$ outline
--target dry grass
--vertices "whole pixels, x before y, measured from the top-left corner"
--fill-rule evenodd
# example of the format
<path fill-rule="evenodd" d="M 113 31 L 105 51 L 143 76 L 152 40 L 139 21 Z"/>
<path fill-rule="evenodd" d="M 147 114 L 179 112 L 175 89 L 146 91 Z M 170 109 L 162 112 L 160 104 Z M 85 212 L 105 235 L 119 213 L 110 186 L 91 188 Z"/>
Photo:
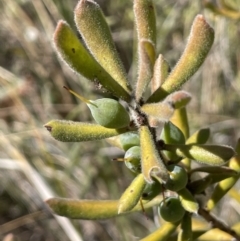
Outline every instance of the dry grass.
<path fill-rule="evenodd" d="M 58 59 L 52 45 L 51 40 L 58 19 L 66 19 L 74 29 L 72 10 L 78 1 L 31 0 L 1 0 L 0 5 L 0 44 L 1 48 L 0 63 L 0 208 L 0 240 L 11 240 L 10 234 L 17 240 L 89 240 L 93 241 L 104 240 L 137 240 L 155 229 L 154 219 L 147 220 L 143 214 L 137 214 L 100 222 L 84 221 L 73 221 L 51 215 L 43 201 L 52 196 L 97 199 L 117 199 L 132 178 L 120 164 L 111 162 L 103 148 L 109 148 L 104 142 L 88 143 L 60 143 L 52 139 L 42 125 L 55 118 L 86 121 L 91 119 L 87 107 L 68 94 L 61 86 L 66 85 L 89 98 L 94 98 L 97 94 L 84 78 L 75 75 Z M 193 94 L 193 99 L 189 109 L 189 114 L 192 131 L 201 126 L 210 126 L 213 131 L 212 139 L 215 143 L 234 144 L 240 135 L 239 113 L 240 97 L 240 49 L 239 40 L 240 26 L 239 21 L 215 15 L 208 10 L 204 9 L 200 1 L 183 0 L 179 1 L 170 1 L 158 0 L 157 4 L 158 24 L 158 50 L 173 66 L 183 50 L 193 18 L 198 13 L 204 14 L 216 31 L 215 43 L 207 59 L 201 69 L 184 88 Z M 133 15 L 130 1 L 117 1 L 104 0 L 98 1 L 108 17 L 118 49 L 130 76 L 135 79 L 136 67 L 132 62 L 136 57 L 132 50 L 133 46 Z M 114 148 L 113 156 L 120 155 Z"/>

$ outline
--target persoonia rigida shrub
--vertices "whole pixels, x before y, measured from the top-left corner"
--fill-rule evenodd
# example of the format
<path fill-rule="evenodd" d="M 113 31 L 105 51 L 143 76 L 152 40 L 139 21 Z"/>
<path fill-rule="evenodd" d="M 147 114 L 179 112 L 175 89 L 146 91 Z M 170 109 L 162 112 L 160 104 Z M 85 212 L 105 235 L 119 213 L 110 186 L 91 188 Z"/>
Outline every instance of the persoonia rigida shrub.
<path fill-rule="evenodd" d="M 137 33 L 138 71 L 134 86 L 130 85 L 125 69 L 119 57 L 103 13 L 97 3 L 92 0 L 80 0 L 75 9 L 74 14 L 75 22 L 82 39 L 82 43 L 74 32 L 65 21 L 59 21 L 55 31 L 53 39 L 55 48 L 59 56 L 70 68 L 98 86 L 98 90 L 107 91 L 114 98 L 105 98 L 93 100 L 88 100 L 66 87 L 67 90 L 82 99 L 89 107 L 95 123 L 87 123 L 62 120 L 51 120 L 44 126 L 56 140 L 64 142 L 80 142 L 106 139 L 112 145 L 121 149 L 126 153 L 120 160 L 133 174 L 133 179 L 126 190 L 120 195 L 119 200 L 78 200 L 59 198 L 53 198 L 46 201 L 54 213 L 73 219 L 100 220 L 127 214 L 158 206 L 158 214 L 162 224 L 156 231 L 141 240 L 147 241 L 176 240 L 182 241 L 186 240 L 190 241 L 195 239 L 199 236 L 195 227 L 193 217 L 199 215 L 211 223 L 214 228 L 210 234 L 207 229 L 202 231 L 210 240 L 220 232 L 239 240 L 239 234 L 210 213 L 218 202 L 238 180 L 240 168 L 239 142 L 235 150 L 229 146 L 206 144 L 210 135 L 210 129 L 202 128 L 190 136 L 186 107 L 191 99 L 191 94 L 179 89 L 200 67 L 212 46 L 214 39 L 214 31 L 202 15 L 197 15 L 192 24 L 185 49 L 176 65 L 172 69 L 164 57 L 156 52 L 156 20 L 154 2 L 150 0 L 133 0 L 133 9 Z M 214 185 L 212 192 L 205 204 L 198 202 L 196 195 L 203 194 L 205 189 Z M 206 178 L 192 181 L 192 175 L 197 172 L 206 172 Z M 191 167 L 194 161 L 204 164 L 196 168 Z"/>

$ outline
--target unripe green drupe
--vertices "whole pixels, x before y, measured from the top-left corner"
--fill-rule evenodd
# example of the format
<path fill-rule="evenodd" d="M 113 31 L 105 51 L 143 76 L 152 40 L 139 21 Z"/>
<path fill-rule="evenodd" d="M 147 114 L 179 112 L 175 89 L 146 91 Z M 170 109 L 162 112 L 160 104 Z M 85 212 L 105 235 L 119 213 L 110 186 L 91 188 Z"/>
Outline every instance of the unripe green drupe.
<path fill-rule="evenodd" d="M 182 219 L 185 213 L 185 211 L 181 204 L 180 200 L 178 198 L 174 197 L 168 197 L 161 202 L 159 208 L 159 214 L 165 221 L 170 222 L 176 222 Z"/>
<path fill-rule="evenodd" d="M 143 191 L 142 195 L 142 199 L 145 200 L 151 200 L 162 192 L 162 184 L 160 182 L 156 181 L 151 184 L 147 183 Z"/>
<path fill-rule="evenodd" d="M 112 128 L 117 129 L 122 128 L 128 126 L 130 122 L 130 118 L 128 113 L 124 107 L 117 101 L 113 99 L 107 98 L 101 98 L 103 99 L 99 99 L 92 101 L 92 99 L 90 104 L 87 103 L 88 106 L 95 121 L 99 124 L 107 128 Z"/>
<path fill-rule="evenodd" d="M 130 118 L 128 113 L 124 107 L 116 100 L 109 98 L 105 98 L 94 100 L 89 100 L 76 93 L 72 90 L 65 86 L 64 87 L 64 88 L 81 100 L 86 103 L 89 108 L 94 119 L 98 124 L 107 128 L 119 129 L 128 126 L 130 122 Z"/>
<path fill-rule="evenodd" d="M 170 177 L 166 183 L 165 186 L 168 190 L 174 191 L 178 191 L 185 187 L 188 181 L 188 176 L 186 171 L 183 167 L 175 165 L 172 165 L 168 167 L 168 170 L 170 170 Z"/>
<path fill-rule="evenodd" d="M 140 146 L 140 142 L 139 135 L 137 132 L 127 132 L 122 134 L 118 137 L 120 137 L 120 141 L 122 148 L 126 151 L 130 148 L 134 146 Z"/>
<path fill-rule="evenodd" d="M 134 146 L 127 150 L 127 151 L 124 156 L 125 164 L 132 172 L 137 173 L 141 172 L 141 164 L 140 162 L 141 158 L 141 154 L 140 147 L 138 146 Z"/>

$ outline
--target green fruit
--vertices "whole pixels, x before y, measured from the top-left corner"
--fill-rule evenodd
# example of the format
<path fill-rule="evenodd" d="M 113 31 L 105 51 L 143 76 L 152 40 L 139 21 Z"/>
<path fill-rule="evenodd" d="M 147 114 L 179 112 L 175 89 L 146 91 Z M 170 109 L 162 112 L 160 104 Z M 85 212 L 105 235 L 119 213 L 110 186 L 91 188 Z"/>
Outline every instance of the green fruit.
<path fill-rule="evenodd" d="M 174 197 L 169 197 L 165 199 L 160 203 L 159 210 L 158 208 L 159 214 L 164 220 L 168 222 L 176 222 L 182 219 L 185 213 L 185 211 L 181 204 L 180 200 L 178 198 Z"/>
<path fill-rule="evenodd" d="M 130 148 L 134 146 L 140 146 L 140 141 L 139 136 L 137 132 L 129 132 L 125 133 L 121 135 L 120 136 L 120 142 L 122 146 L 122 148 L 126 151 Z"/>
<path fill-rule="evenodd" d="M 155 197 L 162 192 L 162 186 L 160 182 L 156 181 L 151 184 L 147 183 L 143 191 L 142 195 L 142 199 L 145 200 L 151 200 Z"/>
<path fill-rule="evenodd" d="M 125 160 L 125 164 L 132 172 L 136 173 L 140 173 L 141 171 L 141 164 L 140 162 L 141 158 L 140 151 L 140 147 L 138 146 L 134 146 L 127 150 L 127 152 L 125 154 L 124 158 L 126 161 Z"/>
<path fill-rule="evenodd" d="M 78 94 L 72 90 L 65 86 L 64 87 L 64 88 L 81 100 L 86 103 L 89 108 L 94 119 L 98 124 L 104 127 L 109 128 L 117 129 L 121 128 L 126 127 L 128 126 L 130 122 L 130 118 L 128 113 L 124 107 L 117 101 L 113 99 L 108 98 L 104 98 L 96 100 L 89 100 Z"/>
<path fill-rule="evenodd" d="M 95 121 L 99 124 L 107 128 L 112 128 L 117 129 L 122 128 L 128 126 L 130 122 L 130 118 L 128 113 L 124 107 L 117 101 L 113 99 L 107 98 L 104 98 L 93 101 L 91 101 L 91 104 L 87 104 Z"/>
<path fill-rule="evenodd" d="M 174 191 L 178 191 L 185 187 L 186 187 L 188 180 L 188 175 L 186 171 L 183 167 L 175 165 L 172 165 L 168 167 L 168 170 L 172 172 L 170 172 L 170 177 L 166 183 L 165 186 L 168 190 Z"/>

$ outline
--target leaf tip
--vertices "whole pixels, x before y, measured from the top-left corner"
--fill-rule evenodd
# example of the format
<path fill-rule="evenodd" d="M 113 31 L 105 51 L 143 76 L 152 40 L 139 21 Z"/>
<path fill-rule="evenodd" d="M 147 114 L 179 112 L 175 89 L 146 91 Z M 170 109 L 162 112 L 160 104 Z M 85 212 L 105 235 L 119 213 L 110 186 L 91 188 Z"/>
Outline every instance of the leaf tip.
<path fill-rule="evenodd" d="M 119 215 L 124 212 L 123 205 L 121 203 L 118 207 L 118 215 Z"/>
<path fill-rule="evenodd" d="M 67 22 L 63 20 L 59 20 L 55 29 L 53 36 L 53 41 L 55 44 L 59 41 L 56 41 L 59 39 L 59 35 L 61 34 L 59 34 L 65 26 L 69 26 Z"/>
<path fill-rule="evenodd" d="M 47 129 L 47 131 L 52 132 L 52 126 L 50 126 L 46 124 L 46 125 L 43 126 Z"/>

